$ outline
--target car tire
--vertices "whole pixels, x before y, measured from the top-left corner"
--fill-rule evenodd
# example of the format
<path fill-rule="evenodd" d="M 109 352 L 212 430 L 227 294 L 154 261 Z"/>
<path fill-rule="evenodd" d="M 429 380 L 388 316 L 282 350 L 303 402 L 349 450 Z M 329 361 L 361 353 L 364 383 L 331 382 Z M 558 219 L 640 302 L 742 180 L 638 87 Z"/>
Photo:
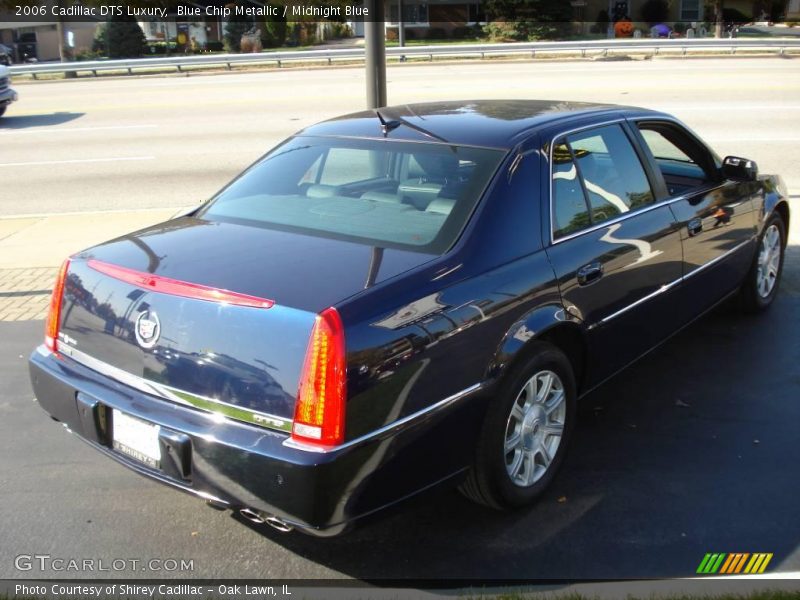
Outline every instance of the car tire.
<path fill-rule="evenodd" d="M 778 291 L 783 266 L 786 241 L 786 229 L 782 217 L 777 213 L 773 213 L 768 219 L 758 240 L 753 263 L 740 290 L 740 297 L 743 310 L 749 313 L 757 313 L 766 310 L 772 303 Z"/>
<path fill-rule="evenodd" d="M 499 390 L 487 412 L 480 435 L 473 464 L 459 490 L 470 500 L 500 510 L 518 507 L 530 504 L 540 497 L 555 476 L 563 461 L 576 416 L 576 389 L 574 373 L 570 362 L 563 352 L 553 345 L 542 342 L 533 342 L 525 357 L 499 384 Z"/>
<path fill-rule="evenodd" d="M 4 106 L 0 107 L 0 117 L 2 117 L 6 111 L 7 106 Z"/>

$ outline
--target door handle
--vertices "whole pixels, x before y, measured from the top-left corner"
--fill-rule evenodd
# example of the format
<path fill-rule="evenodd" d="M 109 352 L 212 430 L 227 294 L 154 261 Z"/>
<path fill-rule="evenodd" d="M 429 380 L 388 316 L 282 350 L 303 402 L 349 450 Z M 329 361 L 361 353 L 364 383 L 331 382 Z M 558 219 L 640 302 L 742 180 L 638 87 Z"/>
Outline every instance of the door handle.
<path fill-rule="evenodd" d="M 695 236 L 702 232 L 703 228 L 703 221 L 699 218 L 694 218 L 688 222 L 687 226 L 688 232 L 690 237 Z"/>
<path fill-rule="evenodd" d="M 577 278 L 579 285 L 587 285 L 601 278 L 603 274 L 603 265 L 599 262 L 594 262 L 583 266 L 577 272 Z"/>

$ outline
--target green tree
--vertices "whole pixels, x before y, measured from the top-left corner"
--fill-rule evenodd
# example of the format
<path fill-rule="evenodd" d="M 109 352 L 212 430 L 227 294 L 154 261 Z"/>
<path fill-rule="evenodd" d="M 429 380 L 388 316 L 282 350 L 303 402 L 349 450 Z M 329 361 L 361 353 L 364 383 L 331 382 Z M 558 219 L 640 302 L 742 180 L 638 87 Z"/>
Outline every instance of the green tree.
<path fill-rule="evenodd" d="M 241 52 L 241 41 L 242 35 L 254 27 L 253 18 L 245 16 L 236 16 L 233 10 L 230 19 L 226 25 L 223 37 L 226 52 Z M 241 1 L 234 4 L 238 6 L 242 5 Z M 233 5 L 228 5 L 233 9 Z"/>
<path fill-rule="evenodd" d="M 524 41 L 529 40 L 561 38 L 570 33 L 572 21 L 573 11 L 571 4 L 563 0 L 486 0 L 486 13 L 495 23 L 489 23 L 486 28 L 486 32 L 491 36 Z"/>
<path fill-rule="evenodd" d="M 136 58 L 142 56 L 146 47 L 146 40 L 143 32 L 133 16 L 122 15 L 124 16 L 114 17 L 109 20 L 107 26 L 107 44 L 108 56 L 113 59 L 122 58 Z"/>
<path fill-rule="evenodd" d="M 287 35 L 287 25 L 286 20 L 281 11 L 277 17 L 267 17 L 265 21 L 265 28 L 262 37 L 262 45 L 265 47 L 279 47 L 284 45 Z"/>

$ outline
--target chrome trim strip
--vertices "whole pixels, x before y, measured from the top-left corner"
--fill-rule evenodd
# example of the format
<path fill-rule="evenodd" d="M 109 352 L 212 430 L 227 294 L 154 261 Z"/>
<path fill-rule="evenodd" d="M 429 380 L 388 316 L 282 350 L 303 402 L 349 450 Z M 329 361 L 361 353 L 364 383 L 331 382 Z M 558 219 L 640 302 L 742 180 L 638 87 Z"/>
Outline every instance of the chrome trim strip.
<path fill-rule="evenodd" d="M 689 273 L 684 275 L 681 280 L 689 279 L 696 274 L 719 262 L 735 252 L 756 240 L 756 236 L 752 236 L 752 237 L 739 244 L 733 248 L 709 261 L 699 266 Z"/>
<path fill-rule="evenodd" d="M 216 399 L 198 395 L 163 384 L 157 383 L 135 375 L 99 360 L 79 350 L 61 342 L 59 346 L 59 352 L 92 370 L 142 392 L 176 403 L 198 409 L 210 414 L 221 414 L 228 418 L 266 428 L 287 433 L 291 431 L 292 421 L 288 419 L 267 413 L 237 406 Z"/>
<path fill-rule="evenodd" d="M 416 412 L 394 421 L 378 429 L 339 445 L 326 447 L 307 444 L 288 438 L 282 442 L 284 446 L 304 451 L 320 453 L 326 453 L 338 451 L 364 443 L 374 438 L 383 436 L 398 431 L 413 422 L 429 414 L 441 411 L 463 398 L 477 391 L 483 387 L 484 383 L 476 383 L 446 398 Z"/>
<path fill-rule="evenodd" d="M 719 256 L 698 267 L 689 273 L 673 281 L 663 285 L 653 292 L 588 326 L 586 330 L 591 330 L 599 326 L 607 323 L 618 317 L 639 305 L 656 297 L 664 293 L 698 273 L 719 262 L 731 255 L 753 241 L 756 237 L 752 237 Z"/>
<path fill-rule="evenodd" d="M 672 198 L 663 200 L 636 210 L 627 212 L 613 218 L 572 233 L 552 241 L 553 230 L 551 221 L 551 246 L 567 241 L 612 225 L 619 222 L 624 221 L 631 217 L 641 215 L 661 207 L 668 206 L 676 202 L 687 199 L 689 195 L 683 195 Z"/>
<path fill-rule="evenodd" d="M 590 330 L 607 323 L 636 307 L 668 291 L 679 284 L 683 281 L 683 276 L 671 282 L 663 285 L 653 292 L 624 307 L 592 324 L 586 328 Z"/>

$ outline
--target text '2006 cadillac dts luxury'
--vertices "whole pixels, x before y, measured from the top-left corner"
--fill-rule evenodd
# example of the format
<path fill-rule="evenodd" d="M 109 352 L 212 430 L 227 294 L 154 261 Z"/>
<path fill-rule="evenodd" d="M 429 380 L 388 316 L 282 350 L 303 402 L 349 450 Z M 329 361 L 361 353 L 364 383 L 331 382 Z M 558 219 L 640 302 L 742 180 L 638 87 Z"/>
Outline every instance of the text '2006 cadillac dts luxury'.
<path fill-rule="evenodd" d="M 212 199 L 191 213 L 82 251 L 64 262 L 54 290 L 43 343 L 30 357 L 31 378 L 40 406 L 99 451 L 140 473 L 277 527 L 321 535 L 339 534 L 361 518 L 439 483 L 457 483 L 469 498 L 499 509 L 529 504 L 549 485 L 563 461 L 579 398 L 718 303 L 736 293 L 747 311 L 767 309 L 778 291 L 789 219 L 786 189 L 780 177 L 759 175 L 753 161 L 735 157 L 720 158 L 682 123 L 664 113 L 628 107 L 529 101 L 477 101 L 421 104 L 353 114 L 309 127 L 270 151 Z"/>

